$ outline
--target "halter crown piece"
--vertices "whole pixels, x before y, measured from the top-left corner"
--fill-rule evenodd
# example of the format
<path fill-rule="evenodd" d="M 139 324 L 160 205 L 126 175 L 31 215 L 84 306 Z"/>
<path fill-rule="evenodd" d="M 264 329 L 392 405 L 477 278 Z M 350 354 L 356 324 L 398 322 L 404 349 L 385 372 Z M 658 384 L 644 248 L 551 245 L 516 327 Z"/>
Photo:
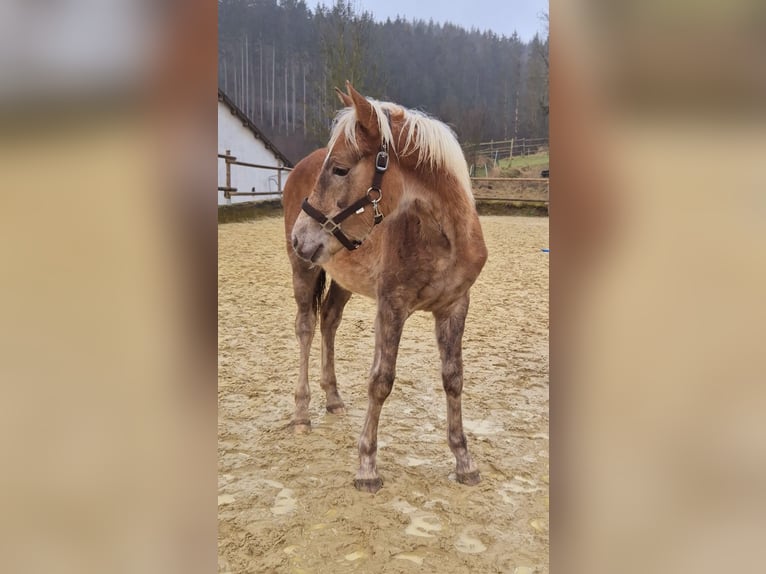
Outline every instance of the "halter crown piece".
<path fill-rule="evenodd" d="M 333 217 L 327 217 L 317 209 L 310 205 L 306 197 L 302 204 L 302 210 L 321 225 L 324 231 L 336 237 L 345 248 L 351 251 L 355 250 L 361 245 L 362 241 L 349 239 L 339 227 L 342 222 L 368 205 L 373 205 L 373 224 L 376 225 L 382 222 L 384 216 L 380 210 L 379 203 L 382 197 L 382 191 L 381 186 L 383 177 L 388 168 L 389 159 L 387 142 L 383 141 L 375 160 L 375 171 L 372 183 L 365 195 Z M 386 111 L 387 119 L 390 125 L 390 114 Z"/>

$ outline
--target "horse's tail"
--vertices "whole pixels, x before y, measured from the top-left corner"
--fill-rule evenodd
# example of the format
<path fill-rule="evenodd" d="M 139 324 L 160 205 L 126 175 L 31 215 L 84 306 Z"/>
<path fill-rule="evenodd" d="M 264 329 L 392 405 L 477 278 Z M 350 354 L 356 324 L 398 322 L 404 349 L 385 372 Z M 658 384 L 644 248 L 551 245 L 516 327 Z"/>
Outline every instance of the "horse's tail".
<path fill-rule="evenodd" d="M 324 268 L 319 272 L 314 289 L 313 304 L 313 310 L 315 314 L 319 310 L 321 306 L 326 284 L 326 274 Z"/>

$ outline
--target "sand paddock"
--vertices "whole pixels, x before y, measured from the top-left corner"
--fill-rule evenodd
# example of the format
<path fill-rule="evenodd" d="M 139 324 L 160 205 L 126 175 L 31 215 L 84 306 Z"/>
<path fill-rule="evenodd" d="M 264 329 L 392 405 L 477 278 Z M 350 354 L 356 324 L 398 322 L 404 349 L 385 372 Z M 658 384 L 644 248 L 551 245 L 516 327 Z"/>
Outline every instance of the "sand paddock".
<path fill-rule="evenodd" d="M 483 215 L 482 221 L 490 260 L 472 290 L 464 341 L 465 385 L 463 397 L 464 424 L 471 452 L 483 476 L 480 486 L 466 487 L 454 481 L 454 459 L 446 442 L 446 408 L 431 314 L 417 313 L 408 320 L 403 333 L 394 388 L 382 411 L 379 434 L 378 469 L 385 484 L 377 495 L 356 492 L 352 483 L 358 462 L 356 444 L 366 409 L 366 381 L 373 353 L 374 302 L 355 295 L 348 304 L 336 340 L 338 387 L 349 413 L 342 417 L 326 414 L 319 384 L 319 332 L 315 335 L 310 368 L 312 433 L 296 436 L 289 425 L 293 410 L 293 393 L 298 366 L 298 346 L 293 329 L 295 309 L 280 217 L 219 225 L 219 572 L 271 572 L 320 573 L 351 572 L 528 573 L 548 571 L 548 264 L 548 218 Z"/>

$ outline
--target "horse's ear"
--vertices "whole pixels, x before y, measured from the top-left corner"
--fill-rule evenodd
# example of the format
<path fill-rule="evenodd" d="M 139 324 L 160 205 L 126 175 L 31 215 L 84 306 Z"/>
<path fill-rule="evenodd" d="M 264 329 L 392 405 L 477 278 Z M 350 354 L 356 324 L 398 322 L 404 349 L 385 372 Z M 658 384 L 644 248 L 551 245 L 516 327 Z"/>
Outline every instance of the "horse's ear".
<path fill-rule="evenodd" d="M 335 87 L 336 94 L 342 103 L 347 107 L 351 107 L 354 105 L 353 101 L 350 96 L 342 92 L 339 88 Z"/>
<path fill-rule="evenodd" d="M 380 137 L 380 132 L 377 118 L 374 109 L 368 100 L 353 88 L 348 80 L 346 84 L 348 96 L 356 110 L 356 114 L 357 120 L 360 126 L 371 138 L 376 139 Z"/>

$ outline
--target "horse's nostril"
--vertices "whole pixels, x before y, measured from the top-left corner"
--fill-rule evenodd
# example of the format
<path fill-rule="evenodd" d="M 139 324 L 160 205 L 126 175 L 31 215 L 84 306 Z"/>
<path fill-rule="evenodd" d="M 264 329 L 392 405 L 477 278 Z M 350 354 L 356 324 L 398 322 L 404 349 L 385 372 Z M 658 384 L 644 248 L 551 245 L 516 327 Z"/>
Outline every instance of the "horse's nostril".
<path fill-rule="evenodd" d="M 292 243 L 293 248 L 296 249 L 297 249 L 298 245 L 298 239 L 295 237 L 294 236 Z"/>

